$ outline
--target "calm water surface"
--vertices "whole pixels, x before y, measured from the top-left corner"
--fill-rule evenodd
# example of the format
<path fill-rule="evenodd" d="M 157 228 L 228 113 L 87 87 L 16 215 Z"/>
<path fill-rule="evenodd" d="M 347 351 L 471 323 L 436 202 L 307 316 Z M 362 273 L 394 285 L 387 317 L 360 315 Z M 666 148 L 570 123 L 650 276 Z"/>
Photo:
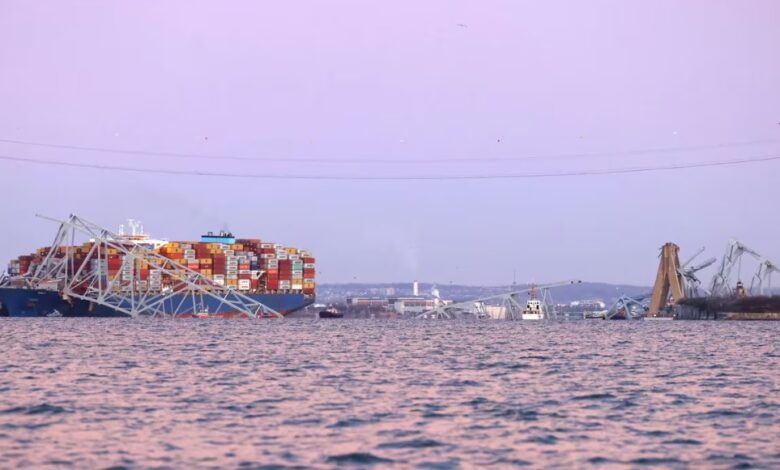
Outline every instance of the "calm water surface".
<path fill-rule="evenodd" d="M 616 322 L 442 322 L 334 320 L 238 321 L 181 321 L 54 319 L 0 319 L 0 467 L 251 468 L 366 466 L 437 468 L 492 466 L 571 467 L 628 467 L 767 468 L 780 466 L 780 323 Z"/>

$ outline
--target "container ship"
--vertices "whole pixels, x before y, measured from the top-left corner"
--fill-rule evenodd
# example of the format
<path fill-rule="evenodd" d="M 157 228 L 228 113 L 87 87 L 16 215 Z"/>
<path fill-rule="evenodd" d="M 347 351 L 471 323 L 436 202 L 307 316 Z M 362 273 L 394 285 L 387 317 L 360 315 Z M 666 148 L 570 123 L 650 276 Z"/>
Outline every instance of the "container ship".
<path fill-rule="evenodd" d="M 4 279 L 0 280 L 0 315 L 15 317 L 61 316 L 66 317 L 109 317 L 164 316 L 201 318 L 206 317 L 282 317 L 312 304 L 315 299 L 315 259 L 309 251 L 257 239 L 239 238 L 228 232 L 209 232 L 197 241 L 170 241 L 150 238 L 139 223 L 131 220 L 129 234 L 121 227 L 116 235 L 73 215 L 67 221 L 62 222 L 54 244 L 11 261 Z M 77 237 L 86 238 L 82 244 L 72 244 Z"/>

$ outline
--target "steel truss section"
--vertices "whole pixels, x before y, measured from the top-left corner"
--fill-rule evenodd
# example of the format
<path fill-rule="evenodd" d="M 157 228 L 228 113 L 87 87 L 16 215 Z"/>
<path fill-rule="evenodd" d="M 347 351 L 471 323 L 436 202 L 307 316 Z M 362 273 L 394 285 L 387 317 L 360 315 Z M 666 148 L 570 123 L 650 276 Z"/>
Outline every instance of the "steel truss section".
<path fill-rule="evenodd" d="M 758 267 L 752 276 L 749 290 L 751 294 L 763 295 L 768 292 L 771 296 L 771 274 L 780 272 L 779 267 L 758 253 L 737 240 L 731 240 L 728 245 L 718 269 L 711 282 L 710 295 L 718 297 L 726 297 L 734 295 L 736 283 L 732 278 L 732 272 L 735 266 L 741 271 L 741 262 L 743 255 L 747 254 L 758 262 Z M 741 273 L 738 273 L 737 281 L 741 281 Z"/>
<path fill-rule="evenodd" d="M 572 280 L 558 283 L 500 294 L 452 304 L 444 305 L 417 315 L 417 319 L 445 319 L 468 318 L 477 318 L 481 319 L 492 318 L 488 313 L 487 305 L 500 306 L 503 313 L 498 319 L 509 320 L 522 320 L 522 313 L 526 304 L 522 301 L 521 294 L 525 294 L 535 289 L 540 289 L 544 292 L 542 301 L 545 311 L 545 319 L 552 319 L 556 317 L 549 289 L 566 285 L 581 284 L 580 280 Z"/>
<path fill-rule="evenodd" d="M 645 316 L 646 300 L 652 296 L 652 292 L 636 297 L 630 297 L 622 294 L 605 314 L 605 319 L 608 320 L 612 319 L 622 312 L 624 313 L 627 320 L 642 320 Z"/>
<path fill-rule="evenodd" d="M 26 278 L 26 284 L 33 288 L 55 288 L 61 292 L 64 298 L 73 298 L 108 307 L 133 317 L 142 316 L 196 316 L 210 313 L 227 312 L 253 318 L 281 318 L 281 313 L 242 293 L 215 283 L 207 277 L 146 247 L 143 243 L 126 239 L 72 214 L 66 222 L 42 217 L 60 223 L 60 227 L 49 251 L 40 264 L 36 266 Z M 148 266 L 149 272 L 155 272 L 155 276 L 166 276 L 174 280 L 171 287 L 160 290 L 152 290 L 137 276 L 136 261 Z M 90 250 L 79 264 L 74 257 L 74 248 L 77 241 L 85 238 L 90 241 Z M 122 262 L 115 275 L 109 277 L 107 265 L 109 253 L 120 255 Z"/>

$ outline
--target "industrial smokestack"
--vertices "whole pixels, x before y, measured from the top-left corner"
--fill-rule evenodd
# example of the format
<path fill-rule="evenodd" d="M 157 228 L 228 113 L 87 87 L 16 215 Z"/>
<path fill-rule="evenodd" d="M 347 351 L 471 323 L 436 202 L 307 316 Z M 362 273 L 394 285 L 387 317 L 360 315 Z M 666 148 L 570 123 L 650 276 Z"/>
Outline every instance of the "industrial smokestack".
<path fill-rule="evenodd" d="M 419 286 L 418 281 L 415 280 L 413 283 L 413 296 L 419 296 Z"/>

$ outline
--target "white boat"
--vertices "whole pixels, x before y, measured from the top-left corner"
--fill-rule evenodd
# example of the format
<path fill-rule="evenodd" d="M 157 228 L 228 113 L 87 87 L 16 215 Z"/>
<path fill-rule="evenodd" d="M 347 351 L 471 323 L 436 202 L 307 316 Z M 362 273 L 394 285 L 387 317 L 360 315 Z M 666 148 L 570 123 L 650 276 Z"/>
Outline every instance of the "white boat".
<path fill-rule="evenodd" d="M 544 314 L 541 301 L 537 298 L 536 291 L 536 287 L 532 286 L 529 293 L 530 297 L 527 302 L 525 307 L 522 311 L 521 316 L 522 320 L 544 320 Z"/>

